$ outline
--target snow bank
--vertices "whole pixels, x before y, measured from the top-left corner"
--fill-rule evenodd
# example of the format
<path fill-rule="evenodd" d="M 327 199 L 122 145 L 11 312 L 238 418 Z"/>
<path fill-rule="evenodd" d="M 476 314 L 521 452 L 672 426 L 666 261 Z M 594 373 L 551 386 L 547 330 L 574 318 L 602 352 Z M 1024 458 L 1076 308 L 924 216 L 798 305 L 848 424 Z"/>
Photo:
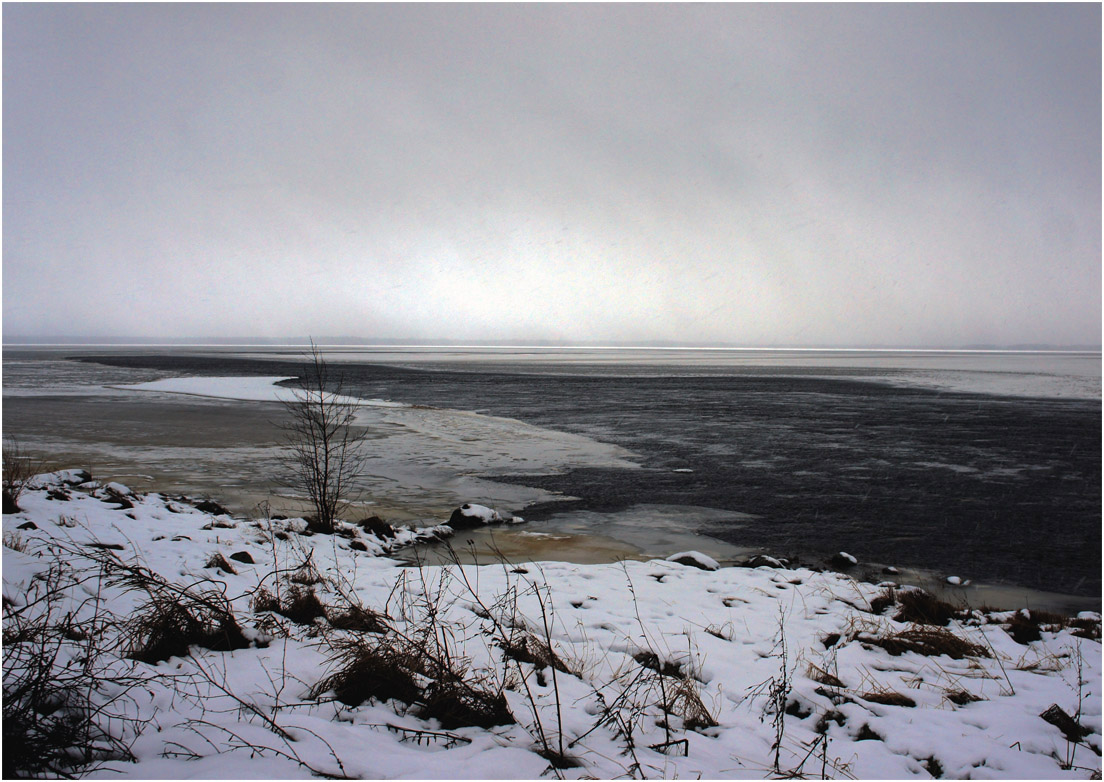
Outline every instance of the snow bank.
<path fill-rule="evenodd" d="M 59 481 L 21 496 L 22 512 L 4 516 L 3 588 L 6 632 L 37 617 L 66 618 L 96 633 L 61 636 L 56 666 L 85 659 L 91 647 L 99 679 L 90 696 L 106 729 L 134 758 L 105 750 L 93 777 L 306 777 L 316 773 L 361 778 L 608 778 L 618 776 L 760 778 L 785 774 L 838 777 L 1087 778 L 1101 769 L 1101 644 L 1098 614 L 1037 628 L 1038 639 L 1020 643 L 1012 635 L 1023 614 L 960 614 L 944 628 L 896 621 L 881 588 L 834 573 L 764 567 L 705 570 L 661 560 L 588 566 L 557 562 L 409 568 L 383 556 L 392 544 L 349 525 L 333 536 L 304 535 L 302 520 L 236 519 L 204 513 L 184 498 L 138 494 L 125 509 L 110 490 Z M 171 591 L 183 603 L 201 594 L 209 605 L 223 605 L 241 634 L 190 646 L 169 659 L 140 662 L 127 656 L 143 638 L 135 622 L 155 614 L 150 596 Z M 339 699 L 340 676 L 357 652 L 377 666 L 405 666 L 413 695 L 348 704 Z M 513 719 L 480 727 L 462 719 L 460 704 L 499 697 Z M 31 633 L 4 645 L 4 688 L 35 659 Z M 1074 721 L 1075 738 L 1044 716 L 1055 705 Z M 396 533 L 408 543 L 419 531 Z"/>

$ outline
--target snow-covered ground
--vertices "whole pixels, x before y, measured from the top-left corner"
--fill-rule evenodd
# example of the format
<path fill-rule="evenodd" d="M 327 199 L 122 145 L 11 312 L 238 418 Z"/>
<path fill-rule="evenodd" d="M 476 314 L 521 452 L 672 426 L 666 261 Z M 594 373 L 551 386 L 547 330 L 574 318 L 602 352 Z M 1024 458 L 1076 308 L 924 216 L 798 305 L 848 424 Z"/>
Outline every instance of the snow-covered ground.
<path fill-rule="evenodd" d="M 327 775 L 367 778 L 699 777 L 756 778 L 789 774 L 837 778 L 1100 778 L 1101 656 L 1098 614 L 1036 627 L 1025 615 L 960 612 L 943 627 L 897 620 L 910 590 L 856 582 L 841 574 L 777 568 L 719 568 L 707 557 L 684 551 L 674 559 L 589 565 L 549 562 L 407 568 L 387 556 L 397 545 L 434 532 L 399 529 L 394 539 L 347 524 L 337 536 L 305 535 L 302 519 L 233 518 L 179 497 L 133 494 L 118 484 L 101 486 L 74 470 L 41 478 L 18 499 L 22 512 L 3 515 L 5 773 L 15 750 L 44 746 L 43 741 L 10 739 L 9 728 L 71 716 L 70 727 L 89 719 L 105 732 L 79 735 L 103 752 L 90 775 L 114 778 L 264 778 Z M 12 687 L 38 666 L 56 686 L 21 723 Z M 156 638 L 160 618 L 186 616 L 220 625 L 189 647 L 183 630 Z"/>

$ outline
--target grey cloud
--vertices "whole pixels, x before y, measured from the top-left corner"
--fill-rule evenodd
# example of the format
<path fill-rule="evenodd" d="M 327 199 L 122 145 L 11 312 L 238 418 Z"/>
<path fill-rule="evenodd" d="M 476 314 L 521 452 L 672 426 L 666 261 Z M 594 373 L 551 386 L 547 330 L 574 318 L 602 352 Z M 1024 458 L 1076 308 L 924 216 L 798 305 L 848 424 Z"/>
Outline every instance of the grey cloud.
<path fill-rule="evenodd" d="M 157 5 L 7 5 L 4 12 L 4 333 L 343 334 L 386 337 L 622 339 L 836 344 L 1097 343 L 1100 331 L 1100 8 L 1092 5 Z M 79 293 L 60 283 L 80 274 Z"/>

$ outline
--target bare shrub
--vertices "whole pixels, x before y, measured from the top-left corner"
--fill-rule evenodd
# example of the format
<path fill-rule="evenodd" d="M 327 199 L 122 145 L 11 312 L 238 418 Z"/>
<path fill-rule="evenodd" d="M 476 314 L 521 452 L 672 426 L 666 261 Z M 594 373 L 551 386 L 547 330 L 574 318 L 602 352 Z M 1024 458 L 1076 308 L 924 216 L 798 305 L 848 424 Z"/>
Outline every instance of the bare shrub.
<path fill-rule="evenodd" d="M 309 529 L 314 532 L 332 534 L 337 520 L 349 505 L 356 480 L 362 472 L 364 459 L 362 448 L 367 432 L 354 425 L 359 404 L 343 395 L 344 384 L 342 376 L 332 373 L 319 348 L 312 343 L 308 364 L 294 391 L 294 399 L 283 404 L 289 416 L 283 425 L 290 451 L 288 466 L 294 480 L 305 491 L 314 510 L 313 516 L 308 519 Z"/>
<path fill-rule="evenodd" d="M 1073 636 L 1097 641 L 1101 640 L 1101 620 L 1089 617 L 1077 617 L 1069 620 L 1069 626 L 1073 628 Z"/>
<path fill-rule="evenodd" d="M 129 747 L 144 725 L 133 717 L 131 691 L 144 682 L 100 647 L 106 622 L 94 612 L 78 620 L 79 611 L 64 602 L 64 591 L 81 583 L 68 567 L 56 562 L 34 585 L 26 603 L 18 608 L 5 601 L 3 621 L 3 778 L 33 776 L 70 777 L 89 772 L 108 760 L 134 760 Z"/>

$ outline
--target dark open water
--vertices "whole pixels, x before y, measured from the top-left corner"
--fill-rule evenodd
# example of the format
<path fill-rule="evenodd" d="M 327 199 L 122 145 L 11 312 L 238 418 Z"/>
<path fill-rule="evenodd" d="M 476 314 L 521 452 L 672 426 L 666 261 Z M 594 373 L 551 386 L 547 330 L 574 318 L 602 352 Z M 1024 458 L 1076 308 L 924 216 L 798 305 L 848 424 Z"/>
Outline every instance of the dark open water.
<path fill-rule="evenodd" d="M 847 379 L 728 369 L 707 371 L 649 367 L 558 368 L 556 372 L 534 373 L 531 367 L 500 364 L 462 371 L 443 366 L 398 367 L 342 363 L 347 393 L 410 403 L 484 412 L 618 444 L 641 455 L 643 470 L 585 469 L 564 474 L 500 477 L 502 481 L 541 487 L 576 497 L 574 508 L 611 512 L 642 504 L 702 506 L 754 515 L 738 525 L 713 525 L 695 530 L 741 546 L 761 546 L 779 555 L 822 556 L 844 549 L 862 560 L 934 568 L 976 579 L 1080 595 L 1101 595 L 1101 404 L 1097 401 L 1015 398 L 904 388 Z M 113 365 L 216 375 L 296 375 L 301 363 L 187 356 L 110 356 L 98 360 Z M 550 503 L 521 511 L 533 523 L 563 511 L 566 503 Z"/>

